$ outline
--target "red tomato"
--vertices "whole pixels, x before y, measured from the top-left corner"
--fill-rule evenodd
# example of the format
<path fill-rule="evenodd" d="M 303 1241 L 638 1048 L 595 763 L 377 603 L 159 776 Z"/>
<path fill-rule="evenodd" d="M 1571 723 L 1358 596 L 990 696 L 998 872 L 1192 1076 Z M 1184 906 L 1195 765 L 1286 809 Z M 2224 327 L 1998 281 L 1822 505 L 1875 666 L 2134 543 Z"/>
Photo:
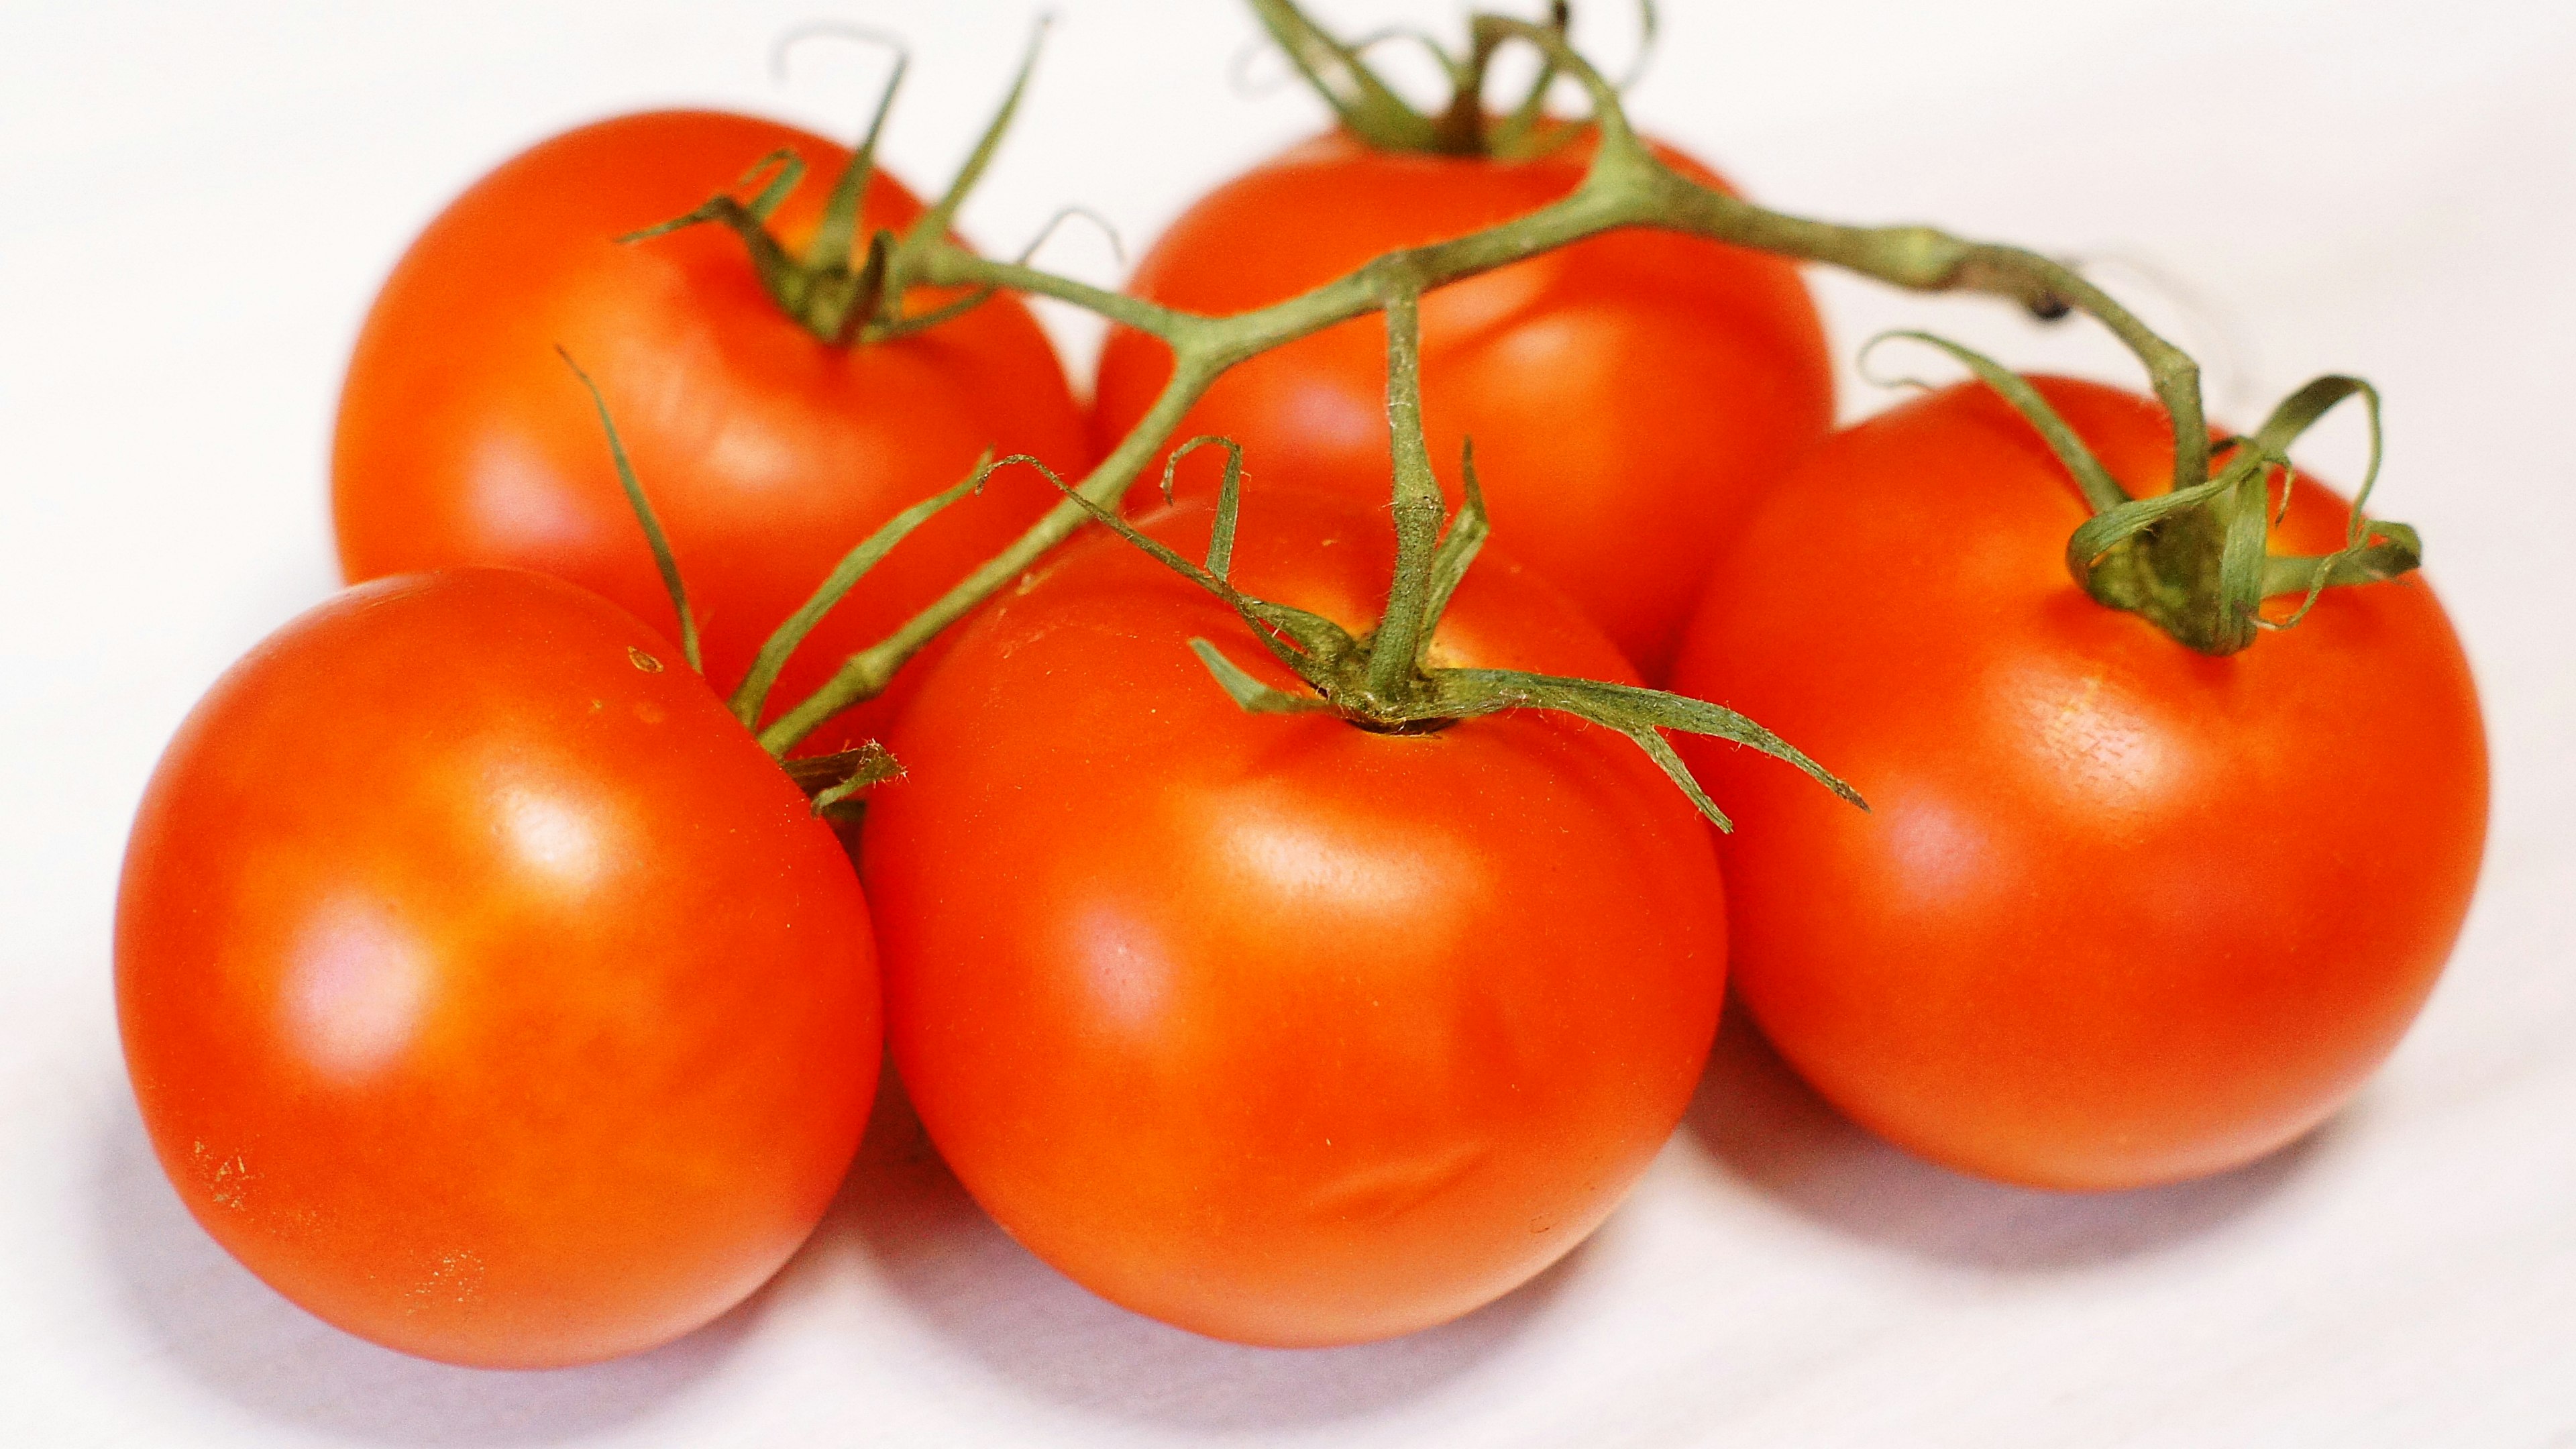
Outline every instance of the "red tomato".
<path fill-rule="evenodd" d="M 1422 396 L 1431 457 L 1452 474 L 1464 438 L 1472 438 L 1497 533 L 1528 566 L 1574 597 L 1651 680 L 1664 672 L 1721 537 L 1749 501 L 1832 426 L 1832 374 L 1819 319 L 1791 262 L 1672 233 L 1633 230 L 1595 238 L 1438 291 L 1422 303 Z M 1131 290 L 1157 302 L 1205 313 L 1236 312 L 1287 300 L 1393 249 L 1452 238 L 1532 211 L 1569 193 L 1582 178 L 1588 143 L 1525 163 L 1379 151 L 1340 131 L 1309 141 L 1209 194 L 1182 216 L 1137 267 Z M 1253 359 L 1220 378 L 1181 426 L 1181 434 L 1222 433 L 1244 444 L 1248 468 L 1381 506 L 1388 498 L 1383 326 L 1363 317 Z M 1126 433 L 1170 376 L 1169 351 L 1145 333 L 1113 330 L 1101 359 L 1094 427 L 1103 444 Z M 1678 153 L 1658 150 L 1665 161 L 1710 186 L 1725 183 Z M 1212 493 L 1215 468 L 1193 474 Z"/>
<path fill-rule="evenodd" d="M 862 837 L 863 871 L 881 929 L 894 1057 L 930 1134 L 969 1190 L 1017 1240 L 1103 1297 L 1200 1333 L 1264 1345 L 1336 1344 L 1408 1332 L 1463 1314 L 1520 1284 L 1578 1243 L 1613 1208 L 1679 1119 L 1711 1040 L 1722 995 L 1725 922 L 1708 834 L 1685 799 L 1626 738 L 1555 715 L 1511 712 L 1413 736 L 1373 733 L 1326 715 L 1248 715 L 1214 684 L 1185 641 L 1207 636 L 1268 684 L 1302 690 L 1226 608 L 1122 541 L 1102 536 L 1060 554 L 973 624 L 925 685 L 894 743 L 910 774 L 876 793 Z M 1394 550 L 1383 510 L 1259 491 L 1248 498 L 1234 576 L 1245 589 L 1362 628 L 1377 615 Z M 1614 647 L 1553 590 L 1488 555 L 1460 589 L 1436 636 L 1434 661 L 1629 678 Z M 1184 553 L 1205 548 L 1210 511 L 1190 503 L 1145 525 Z"/>
<path fill-rule="evenodd" d="M 592 403 L 555 352 L 559 343 L 599 381 L 701 614 L 708 678 L 729 690 L 771 630 L 809 596 L 842 555 L 896 512 L 960 480 L 983 450 L 1032 452 L 1069 471 L 1088 461 L 1084 422 L 1049 344 L 1019 301 L 1001 296 L 951 323 L 891 343 L 835 346 L 819 341 L 769 299 L 734 234 L 708 225 L 625 245 L 611 238 L 689 212 L 769 151 L 792 146 L 811 172 L 773 221 L 791 247 L 801 247 L 847 154 L 829 141 L 773 123 L 711 112 L 628 115 L 541 143 L 477 183 L 434 221 L 396 267 L 365 324 L 344 387 L 334 454 L 335 519 L 343 568 L 352 581 L 409 570 L 489 563 L 531 568 L 584 584 L 670 632 L 677 625 L 643 536 L 620 490 Z M 810 637 L 771 695 L 773 713 L 811 691 L 851 652 L 874 641 L 1004 545 L 1055 501 L 1044 482 L 1018 473 L 926 524 L 883 562 Z M 866 192 L 864 227 L 906 228 L 923 208 L 880 170 Z M 830 725 L 811 748 L 835 748 L 880 730 L 895 705 L 883 699 Z"/>
<path fill-rule="evenodd" d="M 1759 509 L 1720 568 L 1675 670 L 1675 687 L 1746 711 L 1836 766 L 1872 802 L 1872 815 L 1818 806 L 1811 784 L 1748 754 L 1686 741 L 1681 749 L 1739 823 L 1723 846 L 1742 997 L 1785 1058 L 1854 1120 L 1935 1161 L 2007 1180 L 2058 1188 L 2120 1188 L 2214 1173 L 2281 1146 L 2332 1113 L 2391 1049 L 2429 992 L 2463 920 L 2482 850 L 2488 785 L 2481 721 L 2469 669 L 2433 592 L 2420 576 L 2332 591 L 2303 623 L 2227 658 L 2194 654 L 2139 617 L 2095 605 L 2067 577 L 2062 550 L 2086 511 L 2073 483 L 2028 423 L 1982 386 L 1956 386 L 1838 434 Z M 2165 414 L 2134 395 L 2084 383 L 2041 379 L 2040 389 L 2135 495 L 2165 491 L 2172 459 Z M 2274 551 L 2326 554 L 2343 544 L 2348 507 L 2326 488 L 2298 479 Z"/>
<path fill-rule="evenodd" d="M 686 1333 L 743 1299 L 781 1265 L 817 1223 L 855 1148 L 873 1092 L 881 1029 L 868 913 L 844 854 L 797 790 L 658 635 L 599 597 L 533 573 L 473 570 L 392 578 L 345 592 L 284 627 L 224 676 L 183 724 L 148 786 L 128 849 L 116 930 L 117 1001 L 128 1067 L 159 1160 L 193 1215 L 226 1249 L 285 1296 L 347 1330 L 409 1353 L 476 1366 L 548 1366 L 623 1355 Z"/>

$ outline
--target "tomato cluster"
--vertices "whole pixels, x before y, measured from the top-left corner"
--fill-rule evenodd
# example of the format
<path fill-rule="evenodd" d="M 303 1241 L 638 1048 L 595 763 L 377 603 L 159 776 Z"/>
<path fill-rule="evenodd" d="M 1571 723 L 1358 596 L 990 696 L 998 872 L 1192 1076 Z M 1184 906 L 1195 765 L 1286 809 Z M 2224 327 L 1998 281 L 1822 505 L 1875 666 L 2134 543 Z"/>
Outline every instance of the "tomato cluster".
<path fill-rule="evenodd" d="M 1732 985 L 1787 1061 L 1853 1119 L 1942 1164 L 2050 1188 L 2118 1188 L 2225 1170 L 2303 1133 L 2357 1089 L 2431 990 L 2475 885 L 2487 795 L 2477 698 L 2439 603 L 2353 507 L 2248 439 L 2218 437 L 2219 481 L 2198 486 L 2164 406 L 2093 384 L 1989 376 L 1835 433 L 1822 329 L 1792 262 L 1673 223 L 1535 246 L 1379 321 L 1345 312 L 1243 358 L 1174 408 L 1178 323 L 1279 308 L 1386 254 L 1527 225 L 1596 194 L 1605 153 L 1719 221 L 1746 207 L 1704 166 L 1604 123 L 1508 154 L 1445 122 L 1396 147 L 1335 91 L 1349 124 L 1213 191 L 1143 260 L 1104 355 L 1089 415 L 1021 302 L 973 290 L 944 220 L 860 154 L 771 123 L 701 111 L 630 115 L 557 136 L 495 170 L 430 225 L 385 284 L 351 361 L 332 463 L 345 592 L 284 627 L 221 679 L 170 743 L 135 820 L 118 910 L 117 998 L 131 1078 L 163 1167 L 206 1230 L 275 1288 L 337 1325 L 417 1355 L 491 1366 L 578 1363 L 667 1341 L 741 1301 L 813 1230 L 857 1143 L 887 1044 L 926 1129 L 977 1202 L 1029 1249 L 1107 1298 L 1203 1334 L 1279 1346 L 1358 1342 L 1453 1319 L 1539 1273 L 1610 1214 L 1680 1118 Z M 2269 539 L 2257 648 L 2202 653 L 2091 581 L 2112 554 L 2162 602 L 2244 584 L 2246 527 Z M 1210 447 L 1101 530 L 1039 557 L 1065 507 L 1047 482 L 1191 433 L 1226 435 L 1256 483 Z M 811 732 L 788 712 L 909 621 L 963 619 L 879 691 Z M 996 481 L 909 533 L 843 597 L 814 591 L 871 533 L 970 474 Z M 2157 521 L 2069 559 L 2104 490 Z M 864 741 L 883 738 L 901 769 L 847 826 Z M 2189 505 L 2214 509 L 2231 561 L 2192 573 Z M 597 376 L 609 438 L 560 349 Z M 754 658 L 789 650 L 765 700 Z"/>

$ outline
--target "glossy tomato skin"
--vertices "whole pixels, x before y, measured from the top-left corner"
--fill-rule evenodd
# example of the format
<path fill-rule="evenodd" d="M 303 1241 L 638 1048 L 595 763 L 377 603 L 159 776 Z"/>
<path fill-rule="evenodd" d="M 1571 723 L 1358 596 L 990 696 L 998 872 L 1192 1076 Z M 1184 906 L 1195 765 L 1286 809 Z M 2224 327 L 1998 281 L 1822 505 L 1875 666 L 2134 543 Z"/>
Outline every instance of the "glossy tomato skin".
<path fill-rule="evenodd" d="M 800 248 L 847 153 L 824 139 L 770 122 L 704 111 L 623 116 L 560 135 L 503 164 L 450 205 L 411 246 L 369 312 L 343 388 L 333 458 L 335 528 L 347 578 L 477 564 L 526 567 L 584 584 L 676 637 L 676 622 L 646 543 L 619 487 L 593 405 L 555 350 L 559 344 L 599 381 L 642 482 L 669 534 L 702 624 L 708 677 L 729 690 L 769 632 L 808 597 L 844 553 L 899 510 L 960 480 L 983 450 L 1032 452 L 1070 473 L 1088 462 L 1086 425 L 1049 343 L 1018 300 L 1000 296 L 959 319 L 897 342 L 836 347 L 817 340 L 770 301 L 733 233 L 708 225 L 624 245 L 612 238 L 691 211 L 769 151 L 791 148 L 808 162 L 809 177 L 774 219 L 781 236 Z M 879 638 L 1009 541 L 1054 501 L 1044 481 L 1020 471 L 935 518 L 886 559 L 811 636 L 772 694 L 772 712 L 811 692 L 847 654 Z M 862 224 L 903 229 L 922 206 L 880 170 L 868 190 Z M 898 705 L 892 696 L 839 719 L 813 747 L 837 747 L 881 730 Z"/>
<path fill-rule="evenodd" d="M 2334 590 L 2305 621 L 2226 659 L 2194 654 L 2142 619 L 2093 604 L 2064 573 L 2063 544 L 2086 514 L 2072 483 L 2028 425 L 1981 386 L 1938 392 L 1835 436 L 1757 513 L 1716 577 L 1675 672 L 1675 687 L 1741 708 L 1833 765 L 1872 801 L 1872 815 L 1814 807 L 1809 784 L 1746 754 L 1684 742 L 1683 752 L 1739 823 L 1723 846 L 1742 997 L 1787 1060 L 1854 1120 L 1937 1162 L 2014 1182 L 2077 1190 L 2120 1188 L 2194 1177 L 2241 1164 L 2304 1133 L 2337 1108 L 2394 1046 L 2432 987 L 2464 917 L 2481 857 L 2488 794 L 2483 730 L 2469 667 L 2425 578 Z M 2165 414 L 2142 398 L 2092 384 L 2041 379 L 2042 390 L 2135 494 L 2163 491 L 2171 456 Z M 2323 554 L 2341 545 L 2348 512 L 2340 497 L 2300 478 L 2273 550 Z"/>
<path fill-rule="evenodd" d="M 1704 828 L 1685 800 L 1624 738 L 1555 717 L 1516 712 L 1407 738 L 1370 733 L 1333 718 L 1242 713 L 1184 646 L 1201 635 L 1282 688 L 1294 685 L 1226 610 L 1120 540 L 1074 545 L 975 623 L 925 686 L 896 741 L 910 774 L 874 796 L 862 838 L 863 871 L 881 927 L 894 1058 L 931 1137 L 972 1194 L 1020 1242 L 1103 1297 L 1202 1334 L 1270 1346 L 1344 1343 L 1404 1333 L 1466 1313 L 1528 1279 L 1580 1241 L 1612 1209 L 1677 1122 L 1709 1046 L 1724 987 L 1722 895 Z M 1375 615 L 1391 556 L 1384 515 L 1289 492 L 1248 497 L 1235 576 L 1245 588 L 1361 626 Z M 1448 660 L 1624 677 L 1617 651 L 1555 591 L 1489 556 L 1461 588 L 1437 646 Z M 1147 526 L 1183 552 L 1205 547 L 1207 510 L 1187 502 Z"/>
<path fill-rule="evenodd" d="M 1832 426 L 1832 373 L 1818 316 L 1794 266 L 1785 260 L 1674 234 L 1633 229 L 1596 238 L 1436 291 L 1422 303 L 1422 392 L 1430 451 L 1454 502 L 1462 438 L 1471 438 L 1497 531 L 1525 563 L 1581 604 L 1650 679 L 1662 677 L 1722 537 L 1746 504 Z M 1448 239 L 1527 213 L 1568 194 L 1581 180 L 1588 144 L 1525 163 L 1381 152 L 1340 131 L 1311 140 L 1212 192 L 1183 215 L 1137 266 L 1132 292 L 1183 309 L 1222 314 L 1275 303 L 1331 280 L 1392 249 Z M 1224 433 L 1245 445 L 1247 468 L 1379 506 L 1388 498 L 1383 323 L 1361 317 L 1237 365 L 1194 408 L 1179 434 Z M 1170 374 L 1169 351 L 1144 333 L 1113 330 L 1100 363 L 1094 418 L 1102 448 L 1143 416 Z M 1658 151 L 1668 163 L 1708 185 L 1725 183 L 1678 153 Z M 1212 490 L 1213 467 L 1191 472 L 1199 489 Z"/>
<path fill-rule="evenodd" d="M 468 1365 L 538 1367 L 609 1358 L 678 1337 L 741 1301 L 781 1265 L 817 1223 L 855 1148 L 873 1093 L 881 1030 L 869 915 L 845 856 L 804 799 L 657 634 L 598 596 L 532 573 L 470 570 L 390 578 L 347 591 L 284 627 L 222 677 L 181 728 L 149 783 L 128 848 L 116 925 L 116 998 L 128 1068 L 158 1159 L 192 1214 L 227 1250 L 292 1301 L 352 1332 L 412 1354 Z"/>

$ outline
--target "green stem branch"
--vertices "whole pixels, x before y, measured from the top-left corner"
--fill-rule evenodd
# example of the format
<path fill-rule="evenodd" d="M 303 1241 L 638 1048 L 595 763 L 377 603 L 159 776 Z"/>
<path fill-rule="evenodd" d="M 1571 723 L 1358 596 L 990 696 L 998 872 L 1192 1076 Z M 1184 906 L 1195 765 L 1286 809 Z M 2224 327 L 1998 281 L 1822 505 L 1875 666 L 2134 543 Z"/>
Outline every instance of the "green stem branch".
<path fill-rule="evenodd" d="M 1371 695 L 1392 698 L 1412 677 L 1426 615 L 1433 560 L 1446 508 L 1429 461 L 1423 428 L 1419 390 L 1419 297 L 1411 288 L 1391 289 L 1384 302 L 1388 360 L 1386 398 L 1393 448 L 1393 516 L 1398 551 L 1380 624 L 1373 637 L 1366 678 Z"/>
<path fill-rule="evenodd" d="M 783 756 L 834 715 L 883 692 L 897 670 L 942 631 L 1013 581 L 1091 518 L 1088 510 L 1069 500 L 1057 505 L 1014 541 L 883 640 L 851 656 L 826 684 L 785 712 L 759 735 L 760 744 L 774 756 Z M 1113 509 L 1217 374 L 1203 367 L 1181 366 L 1141 421 L 1084 480 L 1077 491 L 1097 505 Z"/>
<path fill-rule="evenodd" d="M 2174 424 L 2176 490 L 2208 481 L 2210 452 L 2196 363 L 2068 266 L 2024 249 L 1965 240 L 1929 226 L 1848 226 L 1771 211 L 1692 181 L 1661 163 L 1628 124 L 1615 87 L 1548 26 L 1483 15 L 1476 20 L 1480 42 L 1521 41 L 1537 48 L 1546 64 L 1581 84 L 1593 100 L 1596 147 L 1584 180 L 1571 195 L 1521 217 L 1467 236 L 1383 255 L 1344 277 L 1274 305 L 1222 318 L 1187 313 L 1017 263 L 977 257 L 934 232 L 917 229 L 899 247 L 889 269 L 909 284 L 996 287 L 1056 298 L 1162 339 L 1173 350 L 1174 374 L 1155 404 L 1077 489 L 1086 499 L 1112 509 L 1213 381 L 1234 364 L 1356 316 L 1412 305 L 1421 293 L 1622 227 L 1651 227 L 1834 266 L 1913 292 L 1982 292 L 2047 316 L 2078 309 L 2107 326 L 2140 360 Z M 836 712 L 880 693 L 900 666 L 942 630 L 1013 580 L 1091 516 L 1068 500 L 884 640 L 852 657 L 826 686 L 782 716 L 761 737 L 774 753 L 783 752 Z M 1347 58 L 1328 48 L 1290 46 L 1301 68 L 1332 68 Z M 1255 3 L 1274 26 L 1294 10 Z M 1388 649 L 1383 658 L 1410 667 L 1410 653 Z M 1363 84 L 1350 97 L 1366 107 L 1374 98 Z"/>

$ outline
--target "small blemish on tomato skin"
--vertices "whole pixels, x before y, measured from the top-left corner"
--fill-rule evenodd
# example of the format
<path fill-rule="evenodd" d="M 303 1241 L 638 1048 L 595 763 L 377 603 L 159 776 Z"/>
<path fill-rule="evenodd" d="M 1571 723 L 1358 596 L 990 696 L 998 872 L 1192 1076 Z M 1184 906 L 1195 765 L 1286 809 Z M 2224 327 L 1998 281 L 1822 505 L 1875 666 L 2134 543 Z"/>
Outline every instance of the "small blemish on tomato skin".
<path fill-rule="evenodd" d="M 639 670 L 648 673 L 660 673 L 664 667 L 658 658 L 638 647 L 630 645 L 627 652 L 630 662 Z"/>
<path fill-rule="evenodd" d="M 658 725 L 668 717 L 662 707 L 650 701 L 639 701 L 632 706 L 634 717 L 646 725 Z"/>
<path fill-rule="evenodd" d="M 195 1168 L 208 1197 L 215 1205 L 238 1211 L 248 1207 L 247 1189 L 251 1176 L 244 1153 L 238 1149 L 227 1155 L 211 1153 L 203 1140 L 194 1142 Z"/>

